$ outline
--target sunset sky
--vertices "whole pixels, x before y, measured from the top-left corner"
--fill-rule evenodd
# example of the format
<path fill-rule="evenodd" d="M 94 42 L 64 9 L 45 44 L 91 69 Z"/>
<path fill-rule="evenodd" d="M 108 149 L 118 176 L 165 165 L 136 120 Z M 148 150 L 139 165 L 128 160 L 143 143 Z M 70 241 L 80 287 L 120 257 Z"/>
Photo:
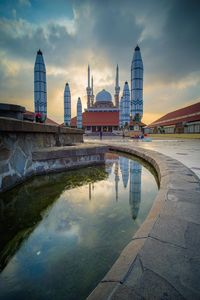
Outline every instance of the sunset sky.
<path fill-rule="evenodd" d="M 144 114 L 143 121 L 148 124 L 169 111 L 200 101 L 200 0 L 122 0 L 95 0 L 59 0 L 55 1 L 47 0 L 0 0 L 0 102 L 7 103 L 13 103 L 25 106 L 29 110 L 33 110 L 33 70 L 37 49 L 41 49 L 43 53 L 47 72 L 47 104 L 48 116 L 59 123 L 63 123 L 63 96 L 65 83 L 69 81 L 72 97 L 72 116 L 75 116 L 77 97 L 81 97 L 85 109 L 86 105 L 87 65 L 90 64 L 92 73 L 94 77 L 94 94 L 105 88 L 114 96 L 114 85 L 116 64 L 119 64 L 121 92 L 126 79 L 130 83 L 130 72 L 132 56 L 136 43 L 140 45 L 144 66 Z"/>

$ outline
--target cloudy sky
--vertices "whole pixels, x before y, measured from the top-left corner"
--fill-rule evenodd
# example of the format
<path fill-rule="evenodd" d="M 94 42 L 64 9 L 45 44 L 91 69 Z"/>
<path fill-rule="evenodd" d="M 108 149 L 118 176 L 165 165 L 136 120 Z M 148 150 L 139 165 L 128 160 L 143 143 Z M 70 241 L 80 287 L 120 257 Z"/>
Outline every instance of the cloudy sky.
<path fill-rule="evenodd" d="M 76 102 L 79 95 L 82 99 L 84 108 L 86 104 L 87 65 L 89 62 L 94 78 L 94 91 L 96 95 L 103 87 L 114 95 L 115 64 L 119 63 L 121 92 L 126 79 L 130 82 L 130 69 L 134 48 L 138 42 L 142 53 L 144 68 L 144 116 L 143 121 L 148 124 L 164 114 L 175 109 L 200 101 L 200 0 L 194 0 L 64 0 L 0 0 L 0 102 L 24 105 L 29 110 L 33 110 L 33 71 L 36 53 L 39 48 L 43 51 L 47 73 L 48 111 L 48 116 L 59 122 L 63 122 L 63 95 L 65 83 L 69 81 L 72 95 L 72 116 L 76 114 Z"/>

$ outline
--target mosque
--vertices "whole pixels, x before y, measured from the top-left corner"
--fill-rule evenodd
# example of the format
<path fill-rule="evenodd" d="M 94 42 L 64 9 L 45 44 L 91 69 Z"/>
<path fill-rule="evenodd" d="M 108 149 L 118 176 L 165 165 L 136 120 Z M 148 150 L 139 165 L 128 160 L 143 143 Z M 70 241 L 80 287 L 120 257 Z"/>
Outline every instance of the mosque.
<path fill-rule="evenodd" d="M 87 95 L 87 107 L 82 114 L 82 128 L 84 128 L 86 133 L 93 133 L 101 131 L 104 132 L 116 132 L 120 129 L 125 128 L 132 130 L 139 131 L 145 124 L 141 122 L 143 114 L 143 64 L 139 46 L 138 45 L 135 49 L 131 66 L 131 94 L 127 80 L 124 85 L 123 92 L 120 100 L 119 69 L 118 64 L 116 68 L 115 86 L 114 103 L 110 93 L 104 89 L 96 94 L 96 99 L 94 95 L 93 76 L 90 80 L 90 66 L 88 66 L 88 85 L 86 89 Z M 70 123 L 71 127 L 77 127 L 77 121 L 78 113 L 76 117 L 72 118 Z"/>
<path fill-rule="evenodd" d="M 112 99 L 112 95 L 104 89 L 96 94 L 96 98 L 94 94 L 93 77 L 90 76 L 90 66 L 88 66 L 88 83 L 86 88 L 87 98 L 87 107 L 83 113 L 81 99 L 79 96 L 77 103 L 77 116 L 71 119 L 71 95 L 69 83 L 66 83 L 64 93 L 64 122 L 61 126 L 75 127 L 84 129 L 86 133 L 95 133 L 100 131 L 110 133 L 114 133 L 122 129 L 140 131 L 145 124 L 142 123 L 143 109 L 143 64 L 139 46 L 137 45 L 134 52 L 131 67 L 131 91 L 127 80 L 124 84 L 123 91 L 120 96 L 119 73 L 119 66 L 116 67 L 115 88 L 114 99 Z M 34 70 L 34 93 L 35 115 L 39 114 L 44 123 L 47 118 L 47 102 L 46 79 L 46 69 L 41 49 L 37 53 Z"/>

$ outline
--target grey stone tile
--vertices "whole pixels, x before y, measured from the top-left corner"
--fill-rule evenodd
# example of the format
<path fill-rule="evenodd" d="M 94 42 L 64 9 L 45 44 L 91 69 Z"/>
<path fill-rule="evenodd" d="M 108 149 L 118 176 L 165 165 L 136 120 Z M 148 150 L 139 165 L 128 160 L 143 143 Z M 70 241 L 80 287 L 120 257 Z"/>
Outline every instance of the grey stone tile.
<path fill-rule="evenodd" d="M 178 218 L 165 215 L 161 217 L 159 217 L 149 235 L 149 236 L 157 239 L 161 241 L 167 242 L 181 247 L 186 247 L 185 238 L 185 234 L 188 224 L 188 222 Z M 199 227 L 200 229 L 200 224 Z"/>
<path fill-rule="evenodd" d="M 111 296 L 110 300 L 134 300 L 132 299 L 137 300 L 144 300 L 144 298 L 140 295 L 137 294 L 134 289 L 123 284 L 124 285 L 119 286 L 115 293 Z"/>
<path fill-rule="evenodd" d="M 185 299 L 172 285 L 163 278 L 150 270 L 144 270 L 143 274 L 141 275 L 139 280 L 135 283 L 133 285 L 133 290 L 136 295 L 141 295 L 139 296 L 142 297 L 137 299 L 145 299 L 166 300 L 173 300 L 171 299 L 181 300 Z M 131 281 L 130 278 L 135 276 L 135 271 L 134 269 L 132 274 L 130 274 L 129 283 L 128 282 L 130 288 Z M 136 299 L 133 297 L 129 299 Z"/>
<path fill-rule="evenodd" d="M 144 270 L 148 269 L 152 271 L 165 280 L 181 295 L 184 295 L 184 298 L 189 299 L 200 299 L 200 288 L 199 284 L 200 272 L 200 264 L 199 257 L 193 257 L 194 263 L 192 263 L 191 258 L 190 251 L 170 244 L 161 242 L 152 238 L 148 238 L 145 243 L 144 247 L 140 250 L 140 256 Z"/>
<path fill-rule="evenodd" d="M 195 203 L 186 202 L 172 201 L 166 201 L 161 211 L 161 216 L 164 215 L 166 215 L 176 217 L 184 220 L 188 222 L 192 222 L 195 223 L 200 224 L 200 205 Z"/>
<path fill-rule="evenodd" d="M 186 194 L 185 190 L 169 189 L 167 195 L 167 200 L 173 201 L 188 202 L 195 203 L 200 205 L 200 191 L 190 191 L 187 193 Z"/>

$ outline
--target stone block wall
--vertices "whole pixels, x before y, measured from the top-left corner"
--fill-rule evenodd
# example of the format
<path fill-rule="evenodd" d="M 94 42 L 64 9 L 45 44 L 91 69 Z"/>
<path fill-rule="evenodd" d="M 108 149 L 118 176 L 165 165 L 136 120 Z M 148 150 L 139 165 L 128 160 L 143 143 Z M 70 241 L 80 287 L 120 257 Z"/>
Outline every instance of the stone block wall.
<path fill-rule="evenodd" d="M 42 173 L 50 171 L 56 171 L 74 167 L 87 165 L 96 162 L 104 161 L 104 155 L 100 150 L 96 152 L 92 152 L 91 147 L 95 148 L 95 146 L 89 147 L 89 151 L 83 143 L 83 131 L 81 130 L 62 127 L 45 125 L 0 117 L 0 192 L 10 188 L 18 183 L 23 181 L 28 177 L 34 174 Z M 39 152 L 43 153 L 41 160 L 36 158 Z M 62 151 L 57 151 L 60 149 L 66 149 Z M 75 144 L 78 146 L 68 146 Z"/>

